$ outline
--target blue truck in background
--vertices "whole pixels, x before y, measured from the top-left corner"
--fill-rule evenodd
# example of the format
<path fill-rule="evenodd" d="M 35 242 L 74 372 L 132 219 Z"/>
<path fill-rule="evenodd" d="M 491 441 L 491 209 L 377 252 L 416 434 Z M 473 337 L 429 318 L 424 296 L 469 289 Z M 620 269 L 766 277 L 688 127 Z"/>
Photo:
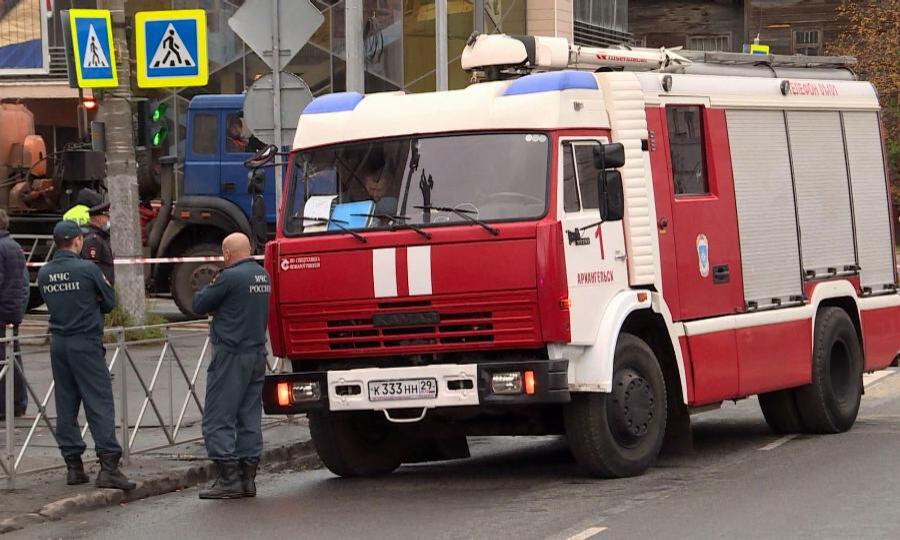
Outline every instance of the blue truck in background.
<path fill-rule="evenodd" d="M 161 201 L 156 215 L 146 223 L 146 250 L 149 256 L 159 258 L 215 257 L 221 255 L 220 243 L 231 232 L 243 232 L 253 239 L 256 251 L 261 253 L 265 238 L 273 238 L 276 214 L 275 193 L 275 170 L 272 165 L 260 170 L 266 175 L 255 193 L 261 189 L 263 205 L 254 202 L 254 193 L 245 163 L 256 151 L 266 147 L 243 126 L 243 94 L 227 95 L 197 95 L 189 103 L 182 174 L 178 185 L 164 174 L 161 180 Z M 221 265 L 218 261 L 195 261 L 151 265 L 150 277 L 151 293 L 170 293 L 178 308 L 187 316 L 192 316 L 191 303 L 194 292 L 209 283 Z"/>

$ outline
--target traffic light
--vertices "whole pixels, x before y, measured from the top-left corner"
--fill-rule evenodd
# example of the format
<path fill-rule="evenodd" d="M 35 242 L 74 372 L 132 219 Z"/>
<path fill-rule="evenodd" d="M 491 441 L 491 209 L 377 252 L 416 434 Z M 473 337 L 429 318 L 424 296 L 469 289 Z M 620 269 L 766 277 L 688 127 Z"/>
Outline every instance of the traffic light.
<path fill-rule="evenodd" d="M 148 146 L 154 148 L 160 148 L 165 144 L 168 133 L 168 123 L 166 115 L 168 107 L 166 103 L 161 101 L 142 101 L 138 103 L 137 126 L 138 146 Z"/>

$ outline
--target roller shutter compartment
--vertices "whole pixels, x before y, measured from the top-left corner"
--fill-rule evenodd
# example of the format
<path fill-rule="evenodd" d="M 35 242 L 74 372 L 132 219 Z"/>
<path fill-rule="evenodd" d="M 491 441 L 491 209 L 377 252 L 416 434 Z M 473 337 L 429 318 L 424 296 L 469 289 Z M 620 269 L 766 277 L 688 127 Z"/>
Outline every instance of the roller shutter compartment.
<path fill-rule="evenodd" d="M 802 261 L 804 272 L 808 278 L 827 276 L 836 273 L 856 273 L 856 263 L 851 206 L 840 114 L 835 111 L 794 111 L 786 113 L 800 227 Z"/>
<path fill-rule="evenodd" d="M 861 286 L 875 293 L 893 290 L 894 277 L 892 252 L 893 246 L 891 236 L 887 189 L 878 116 L 876 112 L 844 112 L 843 123 L 852 192 Z"/>
<path fill-rule="evenodd" d="M 784 115 L 781 111 L 762 111 L 730 110 L 726 111 L 738 220 L 745 303 L 751 308 L 774 307 L 802 300 L 802 288 L 797 220 Z"/>

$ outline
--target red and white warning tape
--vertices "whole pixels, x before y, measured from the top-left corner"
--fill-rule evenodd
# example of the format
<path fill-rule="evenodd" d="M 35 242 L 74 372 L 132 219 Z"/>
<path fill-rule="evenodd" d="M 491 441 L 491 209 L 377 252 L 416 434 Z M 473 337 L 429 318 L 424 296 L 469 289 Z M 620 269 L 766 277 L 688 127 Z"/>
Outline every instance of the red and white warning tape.
<path fill-rule="evenodd" d="M 114 265 L 156 264 L 170 264 L 189 263 L 212 262 L 221 262 L 225 259 L 221 256 L 198 256 L 196 257 L 174 257 L 152 258 L 123 258 L 114 260 Z M 29 267 L 42 267 L 47 262 L 32 262 L 25 265 Z M 265 258 L 261 255 L 253 256 L 255 260 L 262 260 Z"/>

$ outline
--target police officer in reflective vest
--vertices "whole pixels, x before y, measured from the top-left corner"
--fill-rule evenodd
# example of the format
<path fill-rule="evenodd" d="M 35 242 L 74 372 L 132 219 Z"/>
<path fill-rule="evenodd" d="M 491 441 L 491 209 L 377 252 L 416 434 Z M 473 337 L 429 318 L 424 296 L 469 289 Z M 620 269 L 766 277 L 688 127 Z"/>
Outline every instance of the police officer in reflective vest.
<path fill-rule="evenodd" d="M 262 449 L 261 417 L 262 413 L 261 393 L 266 369 L 266 329 L 268 312 L 269 278 L 267 273 L 251 256 L 251 246 L 248 237 L 240 232 L 226 237 L 222 244 L 225 266 L 211 283 L 196 294 L 193 300 L 194 313 L 213 313 L 210 336 L 213 347 L 213 358 L 208 369 L 205 406 L 202 424 L 204 437 L 209 457 L 216 465 L 218 477 L 208 488 L 200 492 L 200 499 L 226 499 L 256 496 L 255 476 Z"/>
<path fill-rule="evenodd" d="M 115 285 L 114 258 L 110 243 L 110 235 L 109 230 L 110 226 L 109 213 L 110 205 L 108 201 L 104 202 L 103 197 L 97 192 L 91 189 L 82 189 L 78 196 L 78 202 L 88 207 L 89 221 L 83 225 L 84 242 L 81 254 L 82 258 L 92 261 L 97 264 L 110 284 Z"/>
<path fill-rule="evenodd" d="M 71 485 L 88 483 L 81 457 L 86 447 L 81 435 L 77 419 L 79 407 L 83 403 L 101 468 L 96 480 L 97 487 L 129 490 L 135 487 L 118 469 L 122 449 L 116 440 L 114 404 L 110 376 L 105 361 L 105 351 L 102 343 L 103 315 L 114 308 L 114 291 L 97 266 L 79 257 L 83 242 L 81 229 L 73 221 L 63 220 L 54 226 L 53 235 L 56 251 L 51 260 L 41 268 L 38 274 L 38 288 L 49 311 L 50 348 L 51 366 L 54 379 L 57 416 L 56 439 L 67 466 L 67 483 Z"/>

